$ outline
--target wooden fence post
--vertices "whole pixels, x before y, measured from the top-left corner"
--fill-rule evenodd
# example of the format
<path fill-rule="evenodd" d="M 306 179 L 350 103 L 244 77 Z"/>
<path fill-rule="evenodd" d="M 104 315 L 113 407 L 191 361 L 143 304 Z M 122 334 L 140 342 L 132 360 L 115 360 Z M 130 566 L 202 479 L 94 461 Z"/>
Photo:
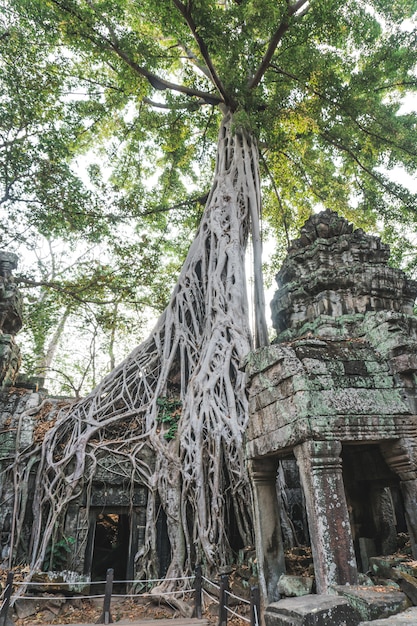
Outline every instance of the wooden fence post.
<path fill-rule="evenodd" d="M 228 601 L 228 597 L 227 593 L 229 590 L 229 578 L 227 574 L 222 574 L 220 578 L 219 606 L 219 621 L 218 626 L 227 626 L 228 610 L 227 612 Z"/>
<path fill-rule="evenodd" d="M 13 579 L 14 575 L 12 571 L 7 574 L 6 585 L 4 592 L 4 596 L 3 603 L 0 610 L 0 626 L 6 626 L 11 595 L 12 593 Z"/>
<path fill-rule="evenodd" d="M 110 611 L 111 598 L 112 594 L 114 574 L 114 569 L 108 569 L 107 571 L 105 589 L 105 593 L 103 603 L 103 611 L 97 623 L 107 625 L 114 622 L 113 621 Z"/>
<path fill-rule="evenodd" d="M 250 592 L 250 622 L 251 626 L 260 626 L 260 594 L 258 586 L 252 586 Z"/>
<path fill-rule="evenodd" d="M 194 610 L 194 616 L 198 619 L 202 619 L 202 570 L 201 565 L 197 565 L 195 569 L 195 590 L 194 599 L 195 603 Z"/>

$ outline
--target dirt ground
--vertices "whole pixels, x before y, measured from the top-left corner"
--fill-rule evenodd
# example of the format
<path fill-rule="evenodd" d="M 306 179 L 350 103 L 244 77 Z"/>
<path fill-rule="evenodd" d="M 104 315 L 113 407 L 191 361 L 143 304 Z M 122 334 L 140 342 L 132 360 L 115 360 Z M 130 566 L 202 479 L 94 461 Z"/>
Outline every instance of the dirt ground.
<path fill-rule="evenodd" d="M 35 592 L 29 588 L 27 595 L 37 599 L 24 599 L 16 601 L 16 606 L 9 612 L 16 626 L 80 624 L 95 624 L 99 619 L 103 610 L 103 598 L 84 599 L 75 597 L 66 597 L 57 589 L 50 592 L 48 587 Z M 167 601 L 159 602 L 157 598 L 151 598 L 147 594 L 133 598 L 112 597 L 111 606 L 111 615 L 114 623 L 123 620 L 133 621 L 140 620 L 157 620 L 183 617 L 177 607 L 169 605 Z M 238 572 L 231 573 L 229 580 L 232 593 L 241 598 L 249 599 L 250 585 L 257 582 L 250 578 L 250 572 L 246 566 L 242 566 Z M 219 615 L 219 606 L 215 596 L 217 592 L 215 588 L 209 587 L 211 598 L 203 591 L 203 617 L 209 621 L 210 625 L 217 626 Z M 230 609 L 248 619 L 249 615 L 249 604 L 245 602 L 239 604 L 232 596 L 229 600 Z M 24 580 L 27 574 L 27 567 L 14 567 L 14 583 L 18 584 Z M 247 621 L 238 618 L 229 612 L 228 617 L 228 623 L 232 626 L 247 626 Z M 188 592 L 181 600 L 190 607 L 190 615 L 194 607 L 193 592 Z M 0 582 L 1 590 L 5 589 L 7 572 L 0 569 Z"/>
<path fill-rule="evenodd" d="M 17 618 L 15 615 L 13 620 L 16 626 L 29 626 L 35 624 L 66 624 L 89 623 L 93 624 L 97 622 L 102 612 L 102 607 L 103 601 L 101 598 L 96 600 L 68 600 L 61 606 L 57 612 L 51 611 L 51 606 L 46 607 L 42 610 L 39 602 L 39 610 L 34 614 L 24 618 Z M 114 622 L 125 620 L 162 619 L 179 617 L 179 613 L 167 606 L 159 606 L 149 601 L 143 600 L 123 599 L 113 599 L 111 605 L 111 615 Z"/>
<path fill-rule="evenodd" d="M 95 624 L 102 614 L 102 599 L 98 600 L 70 600 L 60 607 L 59 611 L 53 612 L 49 608 L 41 609 L 34 614 L 20 619 L 14 613 L 13 618 L 15 626 L 28 626 L 50 624 Z M 111 615 L 114 623 L 123 620 L 135 621 L 140 620 L 157 620 L 181 617 L 179 611 L 166 605 L 159 605 L 145 599 L 123 599 L 113 598 L 111 605 Z M 218 622 L 218 603 L 212 603 L 204 607 L 203 617 L 209 620 L 210 625 L 216 626 Z M 228 623 L 232 626 L 247 626 L 247 622 L 231 615 Z M 245 606 L 232 608 L 237 612 L 248 615 Z"/>

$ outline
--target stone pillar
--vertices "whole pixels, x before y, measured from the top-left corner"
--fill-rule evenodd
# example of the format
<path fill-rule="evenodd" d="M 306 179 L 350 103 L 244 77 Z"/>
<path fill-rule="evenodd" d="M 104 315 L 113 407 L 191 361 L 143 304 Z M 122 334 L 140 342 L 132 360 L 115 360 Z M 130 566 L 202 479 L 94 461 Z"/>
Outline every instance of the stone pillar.
<path fill-rule="evenodd" d="M 273 602 L 279 599 L 277 584 L 279 578 L 285 571 L 284 553 L 281 530 L 280 517 L 276 485 L 278 461 L 277 457 L 265 457 L 261 459 L 251 460 L 249 466 L 252 482 L 254 513 L 254 525 L 258 566 L 259 584 L 264 604 Z"/>
<path fill-rule="evenodd" d="M 330 585 L 335 584 L 357 584 L 357 568 L 342 475 L 341 450 L 341 443 L 337 441 L 308 441 L 294 448 L 305 496 L 315 573 L 317 594 L 326 594 Z"/>
<path fill-rule="evenodd" d="M 386 443 L 380 446 L 383 455 L 388 465 L 400 478 L 400 485 L 404 503 L 405 517 L 410 538 L 411 548 L 414 559 L 417 559 L 417 466 L 416 441 L 406 438 L 392 442 Z"/>
<path fill-rule="evenodd" d="M 22 297 L 13 280 L 12 272 L 17 266 L 18 257 L 13 253 L 6 252 L 0 250 L 0 333 L 14 335 L 22 328 Z"/>
<path fill-rule="evenodd" d="M 14 335 L 19 331 L 22 326 L 22 296 L 13 281 L 12 271 L 17 267 L 18 256 L 13 253 L 7 252 L 0 250 L 0 390 L 6 389 L 14 384 L 20 364 L 20 351 L 14 339 Z"/>
<path fill-rule="evenodd" d="M 397 536 L 395 511 L 389 487 L 383 487 L 376 485 L 371 487 L 370 500 L 372 509 L 374 522 L 377 533 L 379 548 L 379 553 L 383 555 L 389 555 L 394 553 L 397 549 Z"/>

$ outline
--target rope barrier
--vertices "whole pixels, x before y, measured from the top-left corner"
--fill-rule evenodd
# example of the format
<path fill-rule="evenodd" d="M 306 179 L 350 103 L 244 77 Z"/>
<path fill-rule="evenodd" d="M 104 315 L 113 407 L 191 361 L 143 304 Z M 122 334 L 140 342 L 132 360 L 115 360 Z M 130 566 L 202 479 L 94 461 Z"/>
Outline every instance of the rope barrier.
<path fill-rule="evenodd" d="M 59 581 L 35 582 L 16 581 L 12 586 L 19 587 L 55 587 L 72 587 L 77 600 L 93 600 L 104 599 L 103 613 L 98 623 L 107 623 L 111 622 L 110 607 L 111 598 L 133 599 L 142 598 L 158 599 L 158 593 L 142 592 L 119 594 L 112 594 L 113 583 L 132 585 L 147 585 L 165 582 L 173 582 L 194 580 L 194 587 L 190 588 L 163 592 L 162 596 L 183 596 L 191 593 L 195 593 L 195 611 L 199 611 L 198 615 L 201 619 L 202 595 L 203 593 L 210 601 L 219 604 L 220 620 L 222 626 L 227 626 L 227 615 L 229 614 L 253 626 L 259 626 L 259 591 L 257 587 L 251 588 L 251 601 L 232 593 L 229 588 L 228 575 L 222 575 L 220 585 L 201 575 L 201 566 L 197 566 L 195 576 L 189 576 L 170 578 L 123 580 L 113 581 L 113 569 L 108 569 L 106 581 Z M 35 596 L 10 594 L 8 600 L 16 601 L 18 599 L 22 601 L 28 600 L 42 602 L 47 602 L 54 598 L 53 594 Z M 105 594 L 83 595 L 76 593 L 75 588 L 85 587 L 92 585 L 105 585 Z M 236 603 L 250 605 L 250 619 L 234 610 L 228 606 L 228 598 L 233 598 Z M 209 587 L 219 591 L 219 599 L 210 593 L 201 585 L 202 581 Z M 4 604 L 5 589 L 0 597 Z M 62 598 L 66 600 L 71 600 L 71 596 Z"/>
<path fill-rule="evenodd" d="M 144 593 L 130 594 L 118 594 L 112 593 L 112 598 L 156 598 L 157 594 L 148 593 Z M 13 600 L 17 599 L 22 600 L 32 600 L 49 601 L 55 597 L 51 595 L 45 596 L 16 596 L 14 595 L 10 597 Z M 96 594 L 94 595 L 77 595 L 75 599 L 78 600 L 97 599 L 104 598 L 104 594 Z M 192 593 L 194 592 L 194 589 L 190 589 L 186 590 L 182 590 L 166 592 L 163 593 L 164 596 L 173 595 L 180 595 Z M 66 600 L 70 600 L 73 598 L 65 598 Z"/>
<path fill-rule="evenodd" d="M 157 598 L 159 594 L 145 593 L 131 594 L 116 594 L 112 593 L 112 597 L 115 598 Z M 163 593 L 164 596 L 173 595 L 180 595 L 184 594 L 193 593 L 195 589 L 190 589 L 186 590 L 183 590 L 164 592 Z M 83 599 L 83 597 L 78 596 L 77 599 Z"/>
<path fill-rule="evenodd" d="M 231 614 L 246 622 L 250 623 L 250 619 L 245 617 L 242 615 L 236 612 L 232 609 L 229 607 L 225 606 L 226 611 Z"/>
<path fill-rule="evenodd" d="M 210 594 L 204 589 L 203 590 L 202 589 L 203 593 L 204 594 L 209 597 L 212 601 L 218 603 L 218 598 L 216 598 Z"/>
<path fill-rule="evenodd" d="M 229 591 L 224 592 L 230 597 L 235 599 L 242 603 L 248 604 L 249 605 L 250 603 L 251 602 L 247 600 L 234 594 Z"/>
<path fill-rule="evenodd" d="M 105 584 L 106 581 L 85 581 L 82 580 L 78 581 L 74 581 L 70 582 L 66 581 L 46 582 L 18 581 L 14 582 L 14 586 L 22 586 L 26 585 L 35 586 L 81 586 L 100 585 Z M 112 581 L 115 584 L 142 584 L 162 582 L 175 582 L 180 581 L 193 580 L 195 576 L 189 576 L 185 577 L 169 578 L 147 579 L 121 580 Z"/>
<path fill-rule="evenodd" d="M 203 576 L 202 575 L 202 580 L 207 583 L 214 587 L 214 588 L 219 590 L 220 588 L 220 586 L 212 581 Z"/>
<path fill-rule="evenodd" d="M 104 584 L 105 581 L 93 581 L 91 582 L 87 581 L 65 582 L 67 581 L 47 582 L 38 582 L 26 581 L 28 582 L 20 581 L 14 582 L 14 586 L 18 587 L 21 586 L 30 586 L 37 587 L 50 586 L 55 587 L 59 586 L 63 587 L 72 586 L 87 586 L 100 584 Z"/>
<path fill-rule="evenodd" d="M 19 599 L 19 601 L 31 600 L 42 601 L 49 601 L 54 599 L 54 596 L 48 595 L 50 596 L 18 596 L 12 595 L 11 598 L 13 600 Z M 104 598 L 104 594 L 98 594 L 96 595 L 82 596 L 78 596 L 74 599 L 78 600 L 99 599 Z M 74 598 L 65 598 L 65 600 L 70 600 Z M 115 597 L 114 593 L 111 597 Z"/>

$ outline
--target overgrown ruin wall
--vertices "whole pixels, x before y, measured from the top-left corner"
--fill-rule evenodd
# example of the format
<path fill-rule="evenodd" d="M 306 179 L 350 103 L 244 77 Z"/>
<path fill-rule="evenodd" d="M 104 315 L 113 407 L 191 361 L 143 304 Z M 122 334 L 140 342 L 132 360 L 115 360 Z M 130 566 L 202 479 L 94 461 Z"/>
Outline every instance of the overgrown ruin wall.
<path fill-rule="evenodd" d="M 54 423 L 60 407 L 71 404 L 72 400 L 48 397 L 46 390 L 38 390 L 38 379 L 18 380 L 20 352 L 14 337 L 22 325 L 22 300 L 11 273 L 17 267 L 17 256 L 0 251 L 0 501 L 0 563 L 5 569 L 16 563 L 27 563 L 31 552 L 30 539 L 33 521 L 37 516 L 38 502 L 33 501 L 35 489 L 36 473 L 39 459 L 36 449 L 42 446 L 44 435 Z M 50 549 L 43 565 L 44 569 L 68 569 L 87 579 L 104 579 L 107 567 L 115 568 L 115 577 L 121 580 L 133 579 L 140 561 L 141 547 L 144 543 L 147 491 L 142 483 L 130 484 L 130 466 L 115 454 L 101 454 L 95 459 L 94 478 L 90 487 L 82 489 L 63 513 L 53 541 L 55 545 Z M 163 574 L 169 561 L 169 545 L 163 511 L 157 519 L 158 537 L 159 572 Z M 28 461 L 20 464 L 15 462 L 26 450 L 32 448 L 33 452 Z M 152 458 L 145 458 L 146 462 L 152 467 Z M 16 546 L 11 554 L 10 545 Z M 17 485 L 26 486 L 17 490 Z"/>
<path fill-rule="evenodd" d="M 69 550 L 57 548 L 50 563 L 44 562 L 45 569 L 68 569 L 87 579 L 104 579 L 107 567 L 114 567 L 117 580 L 132 580 L 144 540 L 145 516 L 147 501 L 147 491 L 143 485 L 137 484 L 133 490 L 125 488 L 129 481 L 129 468 L 126 464 L 123 480 L 123 464 L 116 456 L 106 455 L 99 459 L 91 491 L 84 490 L 69 506 L 63 517 L 63 525 L 57 538 L 61 546 L 63 537 L 68 541 Z M 0 522 L 1 562 L 5 568 L 16 562 L 27 562 L 29 552 L 29 539 L 33 516 L 37 514 L 32 502 L 36 467 L 29 464 L 21 468 L 21 472 L 31 474 L 26 495 L 27 501 L 16 506 L 15 498 L 16 484 L 3 480 L 4 472 L 17 456 L 35 441 L 41 444 L 43 434 L 53 421 L 55 413 L 65 401 L 46 397 L 46 393 L 24 389 L 11 388 L 0 393 L 0 487 L 1 495 Z M 159 536 L 161 545 L 159 550 L 161 575 L 168 562 L 169 550 L 163 516 L 159 521 Z M 12 527 L 12 519 L 22 507 L 26 510 L 15 553 L 10 556 L 11 533 L 18 531 Z"/>

